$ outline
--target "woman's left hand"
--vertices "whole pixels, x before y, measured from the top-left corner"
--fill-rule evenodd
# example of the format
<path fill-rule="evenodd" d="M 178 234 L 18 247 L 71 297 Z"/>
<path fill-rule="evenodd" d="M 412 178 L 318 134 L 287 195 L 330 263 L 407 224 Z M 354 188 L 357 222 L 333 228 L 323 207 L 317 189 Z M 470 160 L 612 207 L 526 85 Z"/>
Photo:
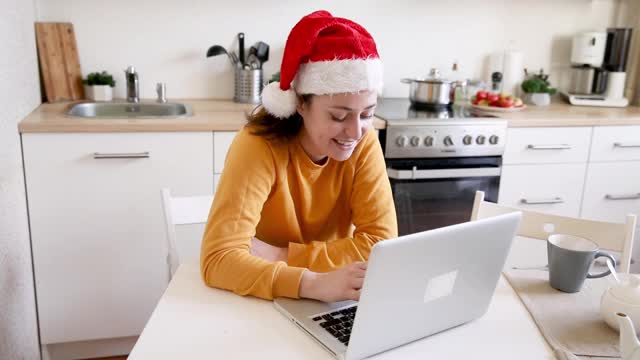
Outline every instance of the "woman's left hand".
<path fill-rule="evenodd" d="M 288 258 L 288 248 L 282 248 L 270 245 L 254 237 L 253 237 L 251 241 L 251 246 L 250 253 L 255 256 L 262 258 L 266 260 L 274 262 L 278 261 L 282 261 L 286 262 Z"/>

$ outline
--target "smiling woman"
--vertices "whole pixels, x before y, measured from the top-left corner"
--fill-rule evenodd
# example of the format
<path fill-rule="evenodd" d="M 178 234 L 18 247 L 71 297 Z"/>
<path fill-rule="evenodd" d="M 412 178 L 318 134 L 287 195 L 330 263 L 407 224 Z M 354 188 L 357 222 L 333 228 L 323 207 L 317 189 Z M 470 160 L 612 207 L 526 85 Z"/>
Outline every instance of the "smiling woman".
<path fill-rule="evenodd" d="M 382 69 L 374 41 L 365 29 L 349 20 L 335 17 L 325 11 L 318 11 L 303 18 L 292 30 L 287 41 L 281 71 L 281 82 L 268 85 L 263 92 L 262 104 L 249 118 L 249 123 L 238 135 L 229 149 L 202 243 L 201 270 L 205 282 L 210 286 L 231 290 L 239 294 L 271 299 L 280 296 L 335 301 L 359 298 L 369 253 L 376 242 L 397 236 L 396 215 L 382 151 L 374 131 L 370 131 L 377 98 L 382 86 Z"/>

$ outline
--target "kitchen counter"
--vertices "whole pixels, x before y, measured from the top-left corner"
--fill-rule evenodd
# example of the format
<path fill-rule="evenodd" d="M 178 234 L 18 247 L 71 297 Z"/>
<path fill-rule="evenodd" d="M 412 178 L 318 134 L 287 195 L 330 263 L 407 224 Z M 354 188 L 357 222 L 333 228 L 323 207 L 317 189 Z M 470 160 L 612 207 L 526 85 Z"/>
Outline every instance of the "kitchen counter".
<path fill-rule="evenodd" d="M 525 109 L 519 112 L 498 114 L 498 116 L 508 120 L 508 127 L 561 127 L 584 126 L 608 126 L 631 125 L 640 125 L 640 106 L 631 106 L 624 108 L 612 108 L 581 106 L 574 106 L 560 100 L 556 100 L 546 107 L 529 106 Z"/>
<path fill-rule="evenodd" d="M 192 107 L 193 115 L 189 117 L 177 118 L 139 119 L 115 118 L 84 118 L 69 116 L 64 114 L 74 102 L 54 103 L 46 103 L 41 105 L 18 124 L 20 133 L 48 132 L 162 132 L 179 131 L 183 132 L 196 131 L 238 131 L 246 122 L 246 114 L 252 111 L 255 105 L 251 104 L 241 104 L 228 100 L 173 100 L 169 102 L 178 102 L 187 104 Z M 374 118 L 374 127 L 380 129 L 385 127 L 385 122 L 380 119 Z"/>
<path fill-rule="evenodd" d="M 73 117 L 64 114 L 72 102 L 46 104 L 42 104 L 18 124 L 20 133 L 37 132 L 110 132 L 173 131 L 237 131 L 246 123 L 245 115 L 256 106 L 252 104 L 239 104 L 229 100 L 174 100 L 191 105 L 194 116 L 183 118 L 148 119 L 96 119 Z M 507 119 L 509 127 L 561 127 L 584 126 L 640 125 L 640 106 L 631 106 L 624 108 L 608 108 L 573 106 L 559 100 L 546 107 L 530 106 L 521 112 L 497 114 L 499 118 Z M 385 128 L 385 121 L 374 117 L 374 128 L 379 129 Z"/>

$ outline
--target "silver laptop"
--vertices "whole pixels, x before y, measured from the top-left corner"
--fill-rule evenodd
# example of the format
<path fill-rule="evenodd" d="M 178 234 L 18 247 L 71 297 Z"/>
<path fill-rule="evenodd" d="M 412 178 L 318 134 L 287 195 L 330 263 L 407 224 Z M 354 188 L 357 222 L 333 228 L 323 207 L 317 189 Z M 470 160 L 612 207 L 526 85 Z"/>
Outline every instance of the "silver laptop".
<path fill-rule="evenodd" d="M 359 302 L 347 301 L 328 304 L 314 300 L 278 298 L 273 302 L 276 308 L 338 359 L 360 359 L 413 341 L 471 321 L 484 315 L 488 308 L 521 218 L 520 211 L 481 220 L 459 224 L 391 239 L 377 243 L 372 250 Z"/>

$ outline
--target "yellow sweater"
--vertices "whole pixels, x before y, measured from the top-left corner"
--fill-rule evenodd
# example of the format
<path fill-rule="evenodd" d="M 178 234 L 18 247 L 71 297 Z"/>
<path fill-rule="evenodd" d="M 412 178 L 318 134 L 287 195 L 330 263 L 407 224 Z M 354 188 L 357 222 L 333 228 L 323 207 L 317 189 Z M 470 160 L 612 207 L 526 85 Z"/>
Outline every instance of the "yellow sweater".
<path fill-rule="evenodd" d="M 267 299 L 281 296 L 299 298 L 299 286 L 304 268 L 319 272 L 333 271 L 353 262 L 366 260 L 372 247 L 377 241 L 397 237 L 397 221 L 391 190 L 380 145 L 373 130 L 368 132 L 348 160 L 341 162 L 330 159 L 322 165 L 315 164 L 307 155 L 297 139 L 286 143 L 276 143 L 254 135 L 245 127 L 236 137 L 229 150 L 205 231 L 201 251 L 201 270 L 205 283 L 210 286 L 229 290 L 242 295 L 251 295 Z M 288 247 L 288 262 L 271 262 L 250 254 L 251 239 L 255 237 L 276 247 Z"/>

